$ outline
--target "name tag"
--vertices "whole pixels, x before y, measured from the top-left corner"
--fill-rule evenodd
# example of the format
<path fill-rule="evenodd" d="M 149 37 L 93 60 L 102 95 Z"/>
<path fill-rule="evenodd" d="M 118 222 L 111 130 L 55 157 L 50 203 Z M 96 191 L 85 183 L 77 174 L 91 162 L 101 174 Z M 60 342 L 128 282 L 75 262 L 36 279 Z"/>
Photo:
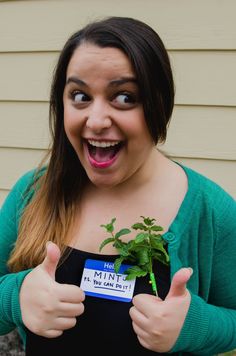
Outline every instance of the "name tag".
<path fill-rule="evenodd" d="M 85 262 L 85 266 L 83 272 L 80 286 L 85 293 L 85 295 L 114 300 L 126 302 L 130 302 L 132 300 L 135 284 L 136 279 L 128 280 L 130 281 L 125 280 L 127 275 L 123 273 L 127 268 L 131 267 L 130 265 L 122 264 L 120 268 L 119 273 L 115 273 L 114 268 L 114 263 L 104 261 L 88 259 Z"/>

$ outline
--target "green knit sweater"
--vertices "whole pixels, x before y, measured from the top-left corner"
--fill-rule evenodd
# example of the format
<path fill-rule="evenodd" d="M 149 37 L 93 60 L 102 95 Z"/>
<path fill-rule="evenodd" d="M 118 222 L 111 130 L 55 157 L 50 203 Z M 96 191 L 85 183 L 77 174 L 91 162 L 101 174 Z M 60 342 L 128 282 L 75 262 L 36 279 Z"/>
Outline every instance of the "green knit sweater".
<path fill-rule="evenodd" d="M 168 243 L 168 248 L 171 264 L 171 276 L 182 267 L 193 267 L 193 274 L 187 286 L 191 294 L 191 304 L 183 327 L 178 339 L 171 352 L 177 352 L 181 355 L 195 354 L 208 356 L 231 350 L 236 348 L 236 201 L 220 187 L 212 181 L 187 167 L 182 166 L 188 176 L 188 191 L 176 217 L 168 232 L 164 234 L 164 238 Z M 17 327 L 25 343 L 25 333 L 22 321 L 19 300 L 19 292 L 23 279 L 30 270 L 22 271 L 18 273 L 9 273 L 6 263 L 12 248 L 17 238 L 18 226 L 20 215 L 30 197 L 25 198 L 23 193 L 32 181 L 33 170 L 20 178 L 11 191 L 0 210 L 0 334 L 5 334 Z"/>

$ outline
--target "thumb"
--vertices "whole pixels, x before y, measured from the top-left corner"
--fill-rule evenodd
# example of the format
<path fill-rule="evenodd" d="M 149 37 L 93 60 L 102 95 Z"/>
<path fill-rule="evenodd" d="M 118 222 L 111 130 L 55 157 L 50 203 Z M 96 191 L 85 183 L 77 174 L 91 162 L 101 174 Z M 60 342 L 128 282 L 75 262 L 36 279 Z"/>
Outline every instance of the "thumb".
<path fill-rule="evenodd" d="M 186 285 L 191 276 L 193 272 L 192 268 L 181 268 L 181 269 L 177 271 L 173 277 L 170 288 L 169 292 L 166 298 L 167 299 L 171 297 L 176 297 L 185 296 L 187 291 Z"/>
<path fill-rule="evenodd" d="M 59 262 L 60 256 L 60 250 L 58 246 L 54 243 L 50 241 L 46 244 L 46 255 L 41 265 L 42 268 L 54 279 L 55 279 L 55 274 L 58 262 Z"/>

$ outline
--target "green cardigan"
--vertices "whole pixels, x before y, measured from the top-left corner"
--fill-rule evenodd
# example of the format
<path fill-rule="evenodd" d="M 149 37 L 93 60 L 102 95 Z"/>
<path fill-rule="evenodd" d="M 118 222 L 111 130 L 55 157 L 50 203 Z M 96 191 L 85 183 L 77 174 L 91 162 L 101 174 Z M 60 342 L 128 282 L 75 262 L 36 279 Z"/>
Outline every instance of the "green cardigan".
<path fill-rule="evenodd" d="M 177 352 L 181 355 L 195 354 L 208 356 L 231 350 L 236 348 L 236 202 L 233 198 L 214 182 L 187 167 L 183 166 L 188 178 L 188 191 L 176 217 L 169 229 L 163 236 L 168 243 L 168 248 L 171 264 L 171 276 L 182 267 L 193 267 L 193 274 L 188 284 L 188 288 L 191 294 L 191 304 L 182 330 L 176 343 L 170 352 Z M 25 344 L 25 333 L 22 321 L 19 300 L 19 292 L 23 279 L 30 270 L 22 271 L 18 273 L 9 273 L 6 264 L 12 248 L 16 240 L 20 215 L 30 197 L 25 198 L 23 193 L 31 182 L 33 177 L 33 170 L 19 179 L 6 199 L 0 211 L 0 335 L 8 333 L 17 327 Z"/>

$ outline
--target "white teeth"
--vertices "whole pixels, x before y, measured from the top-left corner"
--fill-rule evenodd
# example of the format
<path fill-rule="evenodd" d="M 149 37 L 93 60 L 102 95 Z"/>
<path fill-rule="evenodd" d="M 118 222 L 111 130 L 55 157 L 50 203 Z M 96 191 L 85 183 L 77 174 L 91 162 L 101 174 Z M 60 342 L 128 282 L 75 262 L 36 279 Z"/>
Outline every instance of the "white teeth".
<path fill-rule="evenodd" d="M 114 146 L 120 143 L 120 141 L 115 141 L 111 142 L 101 141 L 88 140 L 89 144 L 96 147 L 102 147 L 102 148 Z"/>

